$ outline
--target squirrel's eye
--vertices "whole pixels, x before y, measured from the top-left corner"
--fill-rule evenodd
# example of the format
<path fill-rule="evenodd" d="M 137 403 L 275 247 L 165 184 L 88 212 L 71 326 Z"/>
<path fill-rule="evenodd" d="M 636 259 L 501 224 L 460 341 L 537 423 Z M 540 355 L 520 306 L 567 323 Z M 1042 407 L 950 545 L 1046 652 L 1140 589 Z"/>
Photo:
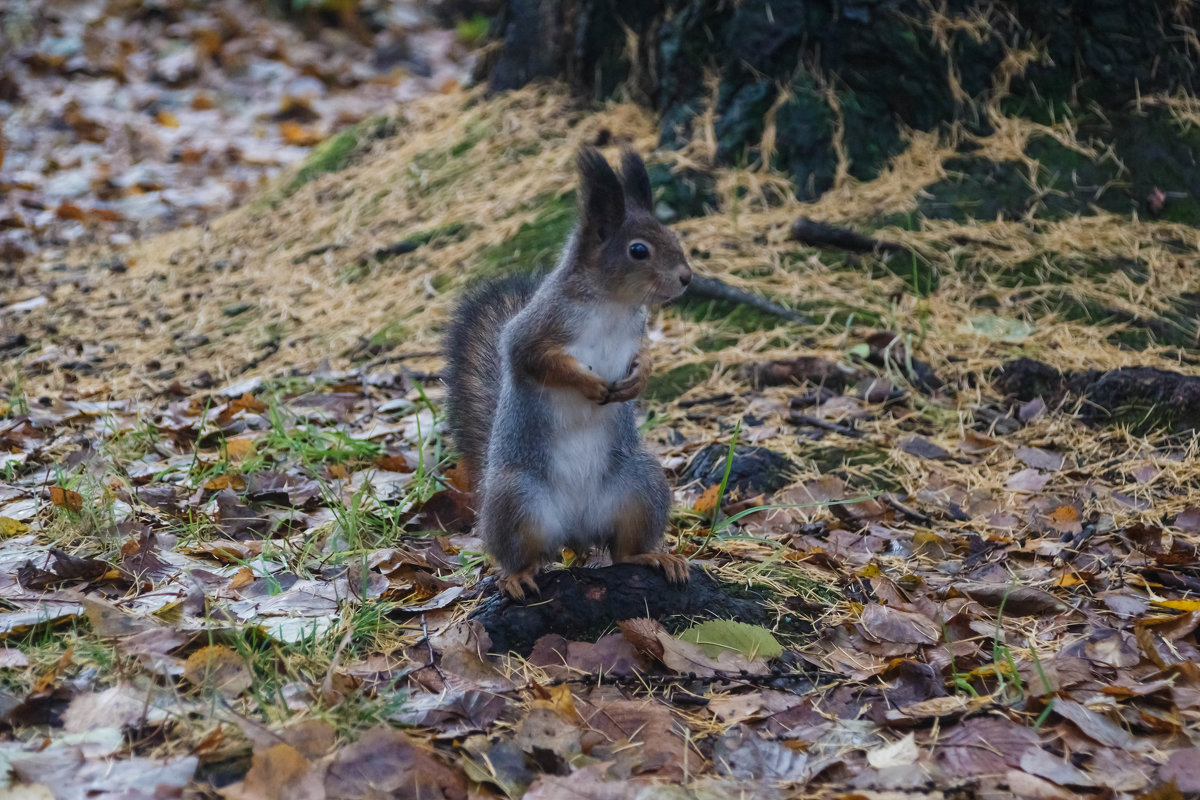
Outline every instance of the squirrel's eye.
<path fill-rule="evenodd" d="M 636 260 L 644 260 L 650 257 L 650 248 L 646 243 L 639 241 L 635 241 L 629 245 L 629 253 L 632 258 Z"/>

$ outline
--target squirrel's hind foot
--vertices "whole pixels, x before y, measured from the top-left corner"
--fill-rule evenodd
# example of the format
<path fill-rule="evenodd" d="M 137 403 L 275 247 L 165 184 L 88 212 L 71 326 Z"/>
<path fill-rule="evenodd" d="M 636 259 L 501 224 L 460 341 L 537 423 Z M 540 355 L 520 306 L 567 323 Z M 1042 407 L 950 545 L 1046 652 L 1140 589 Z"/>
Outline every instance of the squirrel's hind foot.
<path fill-rule="evenodd" d="M 687 560 L 677 554 L 661 553 L 642 553 L 623 558 L 619 563 L 632 563 L 648 565 L 662 570 L 668 582 L 676 586 L 684 586 L 689 582 L 690 570 Z"/>
<path fill-rule="evenodd" d="M 527 590 L 535 595 L 540 596 L 540 589 L 534 577 L 538 571 L 536 568 L 528 568 L 512 574 L 502 574 L 497 577 L 497 582 L 501 592 L 515 601 L 521 601 L 525 599 Z"/>

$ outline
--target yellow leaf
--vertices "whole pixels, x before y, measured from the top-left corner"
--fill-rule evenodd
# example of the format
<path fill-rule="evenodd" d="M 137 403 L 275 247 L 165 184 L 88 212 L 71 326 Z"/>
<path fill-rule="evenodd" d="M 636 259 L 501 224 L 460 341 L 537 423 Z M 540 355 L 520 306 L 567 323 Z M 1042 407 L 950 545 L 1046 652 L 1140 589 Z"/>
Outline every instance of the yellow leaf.
<path fill-rule="evenodd" d="M 1200 600 L 1169 600 L 1165 601 L 1153 601 L 1153 604 L 1160 607 L 1180 611 L 1188 612 L 1200 610 Z"/>
<path fill-rule="evenodd" d="M 168 127 L 175 128 L 179 128 L 179 122 L 175 115 L 165 109 L 157 112 L 156 121 L 161 125 Z"/>
<path fill-rule="evenodd" d="M 564 720 L 572 721 L 578 718 L 578 715 L 569 686 L 565 684 L 557 684 L 546 688 L 550 705 Z"/>
<path fill-rule="evenodd" d="M 23 534 L 29 530 L 29 525 L 11 518 L 0 516 L 0 537 L 8 537 L 17 536 Z"/>
<path fill-rule="evenodd" d="M 255 454 L 255 446 L 252 438 L 232 438 L 226 440 L 226 451 L 229 461 L 236 463 L 241 462 L 251 455 Z"/>

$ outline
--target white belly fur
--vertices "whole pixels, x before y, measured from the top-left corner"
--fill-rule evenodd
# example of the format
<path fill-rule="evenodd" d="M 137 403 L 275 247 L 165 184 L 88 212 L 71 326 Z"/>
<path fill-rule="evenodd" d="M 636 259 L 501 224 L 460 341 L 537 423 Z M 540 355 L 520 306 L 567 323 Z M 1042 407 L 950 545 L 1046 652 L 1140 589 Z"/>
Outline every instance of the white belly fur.
<path fill-rule="evenodd" d="M 605 381 L 616 381 L 626 377 L 631 363 L 639 348 L 645 327 L 645 311 L 639 308 L 632 310 L 627 306 L 612 304 L 600 304 L 590 311 L 575 341 L 566 348 L 567 352 Z"/>
<path fill-rule="evenodd" d="M 610 534 L 622 499 L 604 480 L 616 431 L 617 404 L 600 406 L 572 390 L 550 390 L 553 430 L 547 489 L 549 493 L 546 511 L 547 533 L 558 540 L 554 546 L 565 544 L 568 539 Z M 627 307 L 598 306 L 581 328 L 577 341 L 566 348 L 569 353 L 605 381 L 617 381 L 627 376 L 631 362 L 640 346 L 645 324 L 645 312 L 640 309 L 632 313 Z"/>

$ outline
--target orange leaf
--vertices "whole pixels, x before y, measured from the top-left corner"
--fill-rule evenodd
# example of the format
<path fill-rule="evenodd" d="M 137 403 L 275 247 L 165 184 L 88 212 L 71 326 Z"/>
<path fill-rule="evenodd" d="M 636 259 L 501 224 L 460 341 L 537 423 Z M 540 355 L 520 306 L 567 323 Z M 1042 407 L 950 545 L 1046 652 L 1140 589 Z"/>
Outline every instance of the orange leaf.
<path fill-rule="evenodd" d="M 348 468 L 343 464 L 333 464 L 329 466 L 328 472 L 331 478 L 338 480 L 350 479 L 351 474 Z"/>
<path fill-rule="evenodd" d="M 204 485 L 205 489 L 218 491 L 225 489 L 232 489 L 236 491 L 240 491 L 244 490 L 246 485 L 244 478 L 238 475 L 221 475 L 208 480 Z"/>
<path fill-rule="evenodd" d="M 284 121 L 279 125 L 281 135 L 285 142 L 291 145 L 308 147 L 319 143 L 323 137 L 319 134 L 294 121 Z"/>
<path fill-rule="evenodd" d="M 693 509 L 697 512 L 703 514 L 708 514 L 713 512 L 716 508 L 720 498 L 720 484 L 715 484 L 707 488 L 704 493 L 694 502 Z"/>
<path fill-rule="evenodd" d="M 232 401 L 231 406 L 237 410 L 245 410 L 257 413 L 262 413 L 267 411 L 269 407 L 267 404 L 259 400 L 249 393 L 244 393 L 241 397 Z"/>
<path fill-rule="evenodd" d="M 241 567 L 234 575 L 228 587 L 233 590 L 239 590 L 252 583 L 255 579 L 253 571 L 248 567 Z"/>
<path fill-rule="evenodd" d="M 68 220 L 83 221 L 86 216 L 85 212 L 79 207 L 73 204 L 64 201 L 56 210 L 56 215 L 59 219 Z"/>
<path fill-rule="evenodd" d="M 115 209 L 103 208 L 92 208 L 89 213 L 94 220 L 106 222 L 118 222 L 123 219 L 123 215 Z"/>
<path fill-rule="evenodd" d="M 50 499 L 52 504 L 59 507 L 64 508 L 77 513 L 81 511 L 83 502 L 82 497 L 79 493 L 57 486 L 53 486 L 49 488 Z"/>
<path fill-rule="evenodd" d="M 209 95 L 202 93 L 197 93 L 192 100 L 191 105 L 194 110 L 210 110 L 216 107 L 216 103 Z"/>
<path fill-rule="evenodd" d="M 179 128 L 179 122 L 175 115 L 164 109 L 158 111 L 155 118 L 157 123 L 166 127 L 175 128 Z"/>
<path fill-rule="evenodd" d="M 470 492 L 470 481 L 464 466 L 459 462 L 452 468 L 446 471 L 443 476 L 449 483 L 454 488 L 461 492 Z"/>
<path fill-rule="evenodd" d="M 376 465 L 381 469 L 386 471 L 406 473 L 412 471 L 402 453 L 395 455 L 383 455 L 377 458 Z"/>
<path fill-rule="evenodd" d="M 1048 515 L 1049 519 L 1055 522 L 1061 523 L 1074 522 L 1079 520 L 1079 512 L 1074 506 L 1066 505 L 1062 505 L 1052 510 Z"/>

